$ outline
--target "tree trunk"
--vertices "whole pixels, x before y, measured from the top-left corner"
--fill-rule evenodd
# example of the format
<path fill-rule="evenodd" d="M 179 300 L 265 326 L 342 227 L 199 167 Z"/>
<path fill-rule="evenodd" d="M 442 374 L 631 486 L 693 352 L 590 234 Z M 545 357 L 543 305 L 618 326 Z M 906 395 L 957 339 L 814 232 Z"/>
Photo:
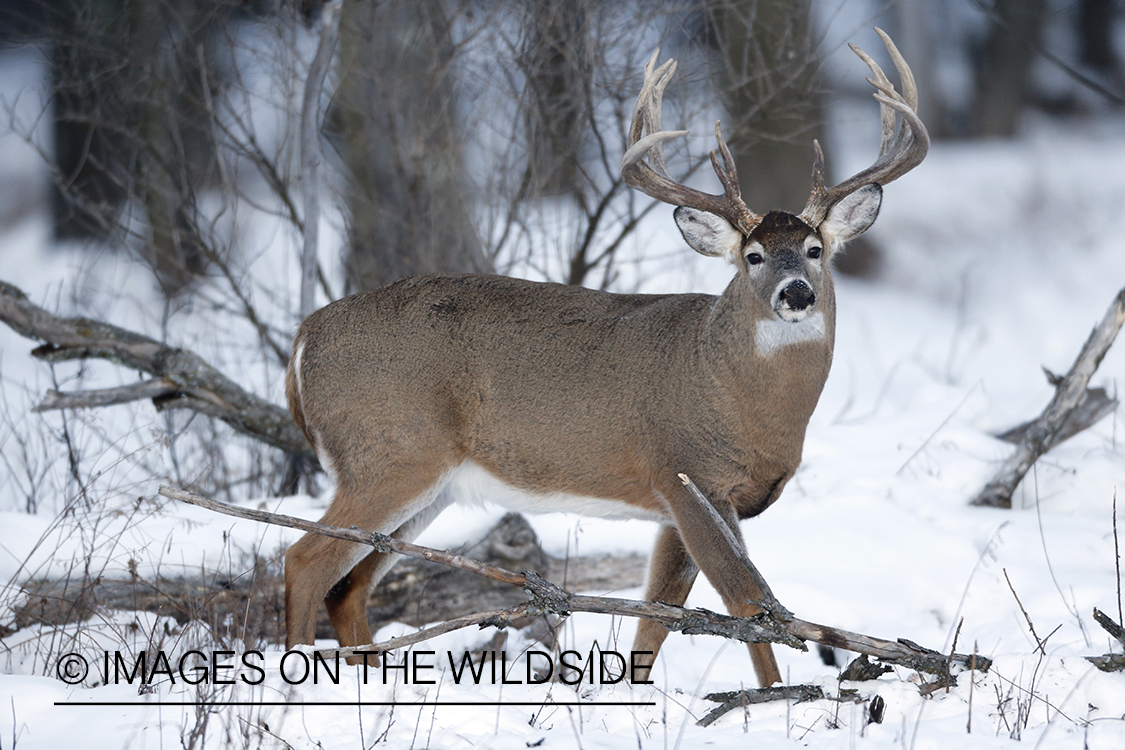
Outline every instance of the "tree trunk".
<path fill-rule="evenodd" d="M 591 0 L 525 0 L 525 40 L 516 64 L 524 71 L 529 103 L 525 110 L 528 159 L 528 196 L 569 194 L 577 191 L 582 143 L 589 121 L 592 72 L 587 50 L 588 13 Z"/>
<path fill-rule="evenodd" d="M 59 238 L 109 238 L 120 228 L 119 211 L 127 196 L 134 196 L 145 209 L 150 229 L 145 255 L 165 293 L 174 294 L 205 267 L 205 254 L 195 222 L 194 188 L 208 179 L 215 165 L 215 149 L 209 134 L 204 81 L 213 86 L 220 82 L 213 71 L 205 71 L 207 45 L 217 26 L 226 18 L 222 0 L 95 0 L 91 2 L 71 2 L 49 15 L 53 45 L 52 67 L 56 158 L 59 178 L 52 198 Z"/>
<path fill-rule="evenodd" d="M 810 0 L 725 0 L 707 4 L 717 62 L 721 65 L 720 83 L 722 100 L 728 115 L 724 134 L 735 158 L 745 202 L 760 214 L 775 208 L 798 213 L 807 202 L 811 186 L 809 176 L 813 159 L 812 141 L 817 138 L 824 145 L 824 121 L 818 79 L 818 65 L 810 35 Z"/>
<path fill-rule="evenodd" d="M 798 213 L 809 198 L 814 139 L 826 146 L 822 91 L 819 85 L 819 66 L 811 33 L 811 0 L 704 0 L 716 62 L 720 65 L 719 79 L 722 99 L 728 115 L 724 132 L 736 160 L 744 200 L 757 213 L 778 209 Z M 869 276 L 876 272 L 879 262 L 878 250 L 862 238 L 852 242 L 836 264 L 839 270 L 850 275 Z"/>
<path fill-rule="evenodd" d="M 454 54 L 450 25 L 441 2 L 369 2 L 345 0 L 340 25 L 340 85 L 329 123 L 349 181 L 346 198 L 350 224 L 346 264 L 348 291 L 375 288 L 401 278 L 423 272 L 485 272 L 492 269 L 476 234 L 464 171 L 455 82 L 451 68 Z"/>
<path fill-rule="evenodd" d="M 1119 73 L 1120 64 L 1113 42 L 1113 35 L 1117 10 L 1114 0 L 1080 0 L 1078 26 L 1080 57 L 1082 63 L 1104 73 Z"/>
<path fill-rule="evenodd" d="M 978 137 L 1010 137 L 1015 135 L 1028 95 L 1030 83 L 1030 69 L 1040 37 L 1047 6 L 1046 0 L 996 0 L 991 11 L 989 32 L 976 69 L 976 84 L 973 111 L 973 133 Z"/>
<path fill-rule="evenodd" d="M 64 240 L 97 238 L 107 240 L 117 222 L 117 213 L 126 196 L 125 175 L 115 159 L 123 147 L 123 132 L 109 118 L 121 118 L 124 114 L 115 77 L 108 75 L 113 59 L 123 55 L 128 45 L 126 34 L 109 35 L 109 4 L 71 0 L 47 11 L 43 22 L 51 40 L 50 69 L 51 97 L 54 123 L 53 134 L 54 156 L 59 179 L 52 186 L 51 203 L 56 238 Z"/>

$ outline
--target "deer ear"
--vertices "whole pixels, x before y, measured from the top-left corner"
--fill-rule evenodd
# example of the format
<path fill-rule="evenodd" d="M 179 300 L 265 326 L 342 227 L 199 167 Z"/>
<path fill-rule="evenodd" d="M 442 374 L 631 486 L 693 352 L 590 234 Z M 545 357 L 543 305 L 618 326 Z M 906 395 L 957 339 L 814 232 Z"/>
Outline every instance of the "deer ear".
<path fill-rule="evenodd" d="M 822 237 L 828 246 L 835 249 L 841 244 L 860 235 L 874 223 L 880 209 L 882 197 L 882 188 L 877 184 L 869 184 L 849 194 L 832 206 L 819 228 Z"/>
<path fill-rule="evenodd" d="M 725 219 L 715 214 L 682 206 L 675 209 L 674 218 L 686 242 L 696 251 L 704 255 L 714 257 L 722 257 L 733 260 L 741 246 L 743 235 Z"/>

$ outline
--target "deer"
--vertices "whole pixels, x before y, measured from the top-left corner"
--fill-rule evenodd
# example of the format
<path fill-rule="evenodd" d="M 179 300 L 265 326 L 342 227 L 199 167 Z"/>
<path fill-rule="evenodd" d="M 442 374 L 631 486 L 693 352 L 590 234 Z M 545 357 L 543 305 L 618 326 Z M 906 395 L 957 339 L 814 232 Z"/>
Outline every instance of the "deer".
<path fill-rule="evenodd" d="M 677 64 L 649 59 L 628 133 L 621 174 L 627 185 L 676 208 L 672 215 L 686 243 L 699 254 L 726 259 L 735 274 L 722 294 L 624 294 L 490 275 L 420 275 L 338 300 L 309 315 L 298 328 L 285 377 L 291 414 L 337 486 L 321 522 L 376 531 L 410 542 L 453 501 L 487 500 L 528 512 L 569 511 L 598 517 L 647 519 L 659 524 L 644 593 L 645 599 L 682 606 L 701 570 L 734 616 L 759 613 L 762 592 L 739 565 L 734 543 L 747 553 L 738 522 L 759 515 L 777 500 L 801 461 L 806 429 L 830 370 L 835 335 L 835 300 L 831 261 L 843 244 L 871 227 L 881 206 L 882 186 L 914 169 L 926 155 L 930 138 L 917 113 L 917 91 L 910 69 L 890 38 L 877 28 L 902 81 L 899 93 L 874 60 L 853 44 L 852 49 L 868 65 L 881 113 L 881 146 L 874 164 L 831 188 L 825 186 L 824 154 L 815 140 L 811 195 L 801 213 L 753 213 L 742 200 L 734 161 L 717 124 L 711 162 L 724 193 L 712 195 L 676 182 L 668 176 L 662 145 L 688 132 L 661 130 L 662 96 Z M 307 533 L 285 552 L 286 648 L 314 641 L 317 610 L 323 600 L 341 648 L 372 643 L 365 607 L 369 591 L 393 564 L 392 555 L 333 538 Z M 645 680 L 668 633 L 662 626 L 642 619 L 632 649 L 652 656 L 635 674 Z M 724 544 L 687 494 L 679 473 L 689 476 L 734 535 Z M 782 679 L 770 644 L 750 643 L 749 649 L 758 682 L 765 687 Z"/>

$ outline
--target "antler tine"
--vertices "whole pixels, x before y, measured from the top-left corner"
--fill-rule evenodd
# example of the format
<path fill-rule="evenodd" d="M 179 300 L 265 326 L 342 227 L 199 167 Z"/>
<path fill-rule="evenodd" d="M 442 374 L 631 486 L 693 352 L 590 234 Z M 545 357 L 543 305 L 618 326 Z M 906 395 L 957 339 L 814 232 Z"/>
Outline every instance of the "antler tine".
<path fill-rule="evenodd" d="M 649 104 L 644 108 L 645 118 L 645 125 L 649 133 L 658 133 L 663 132 L 662 121 L 662 101 L 664 90 L 676 71 L 678 64 L 674 59 L 670 59 L 661 69 L 666 71 L 661 75 L 657 75 L 651 90 Z M 660 174 L 667 175 L 667 167 L 663 151 L 663 141 L 652 152 L 651 159 L 654 167 Z M 682 131 L 686 135 L 688 131 Z"/>
<path fill-rule="evenodd" d="M 876 32 L 884 43 L 900 77 L 903 89 L 902 96 L 909 107 L 916 112 L 918 104 L 918 94 L 915 80 L 909 66 L 888 34 L 879 28 L 875 27 Z"/>
<path fill-rule="evenodd" d="M 709 153 L 713 168 L 723 185 L 726 196 L 740 199 L 741 193 L 740 184 L 738 179 L 736 165 L 731 153 L 721 133 L 721 126 L 720 121 L 716 121 L 715 130 L 715 136 L 717 144 L 717 150 L 723 162 L 721 167 L 715 150 Z"/>
<path fill-rule="evenodd" d="M 886 93 L 890 92 L 892 96 L 896 93 L 892 84 L 876 61 L 856 45 L 849 43 L 851 50 L 865 62 L 871 70 L 874 77 L 865 79 L 879 91 Z M 888 150 L 895 134 L 896 117 L 894 111 L 880 102 L 881 128 L 881 139 L 879 157 L 883 157 Z"/>
<path fill-rule="evenodd" d="M 699 209 L 722 216 L 747 234 L 761 219 L 751 211 L 742 203 L 734 160 L 716 123 L 717 151 L 710 152 L 712 164 L 724 190 L 724 195 L 708 194 L 677 183 L 669 177 L 663 153 L 663 143 L 685 135 L 688 131 L 662 131 L 661 109 L 663 92 L 676 69 L 675 60 L 669 60 L 657 68 L 655 64 L 659 49 L 645 66 L 645 79 L 635 105 L 629 132 L 628 147 L 621 161 L 622 176 L 627 184 L 662 202 Z"/>
<path fill-rule="evenodd" d="M 831 188 L 825 188 L 823 155 L 818 144 L 814 144 L 813 185 L 809 200 L 800 217 L 812 226 L 819 226 L 832 206 L 851 193 L 868 184 L 886 184 L 909 172 L 924 159 L 929 147 L 929 138 L 926 128 L 917 114 L 918 96 L 916 84 L 909 66 L 889 36 L 880 29 L 876 28 L 877 33 L 883 41 L 901 79 L 902 93 L 898 92 L 877 63 L 860 48 L 850 44 L 852 49 L 870 68 L 872 75 L 868 80 L 875 88 L 874 97 L 880 104 L 881 122 L 881 142 L 878 155 L 873 165 Z"/>

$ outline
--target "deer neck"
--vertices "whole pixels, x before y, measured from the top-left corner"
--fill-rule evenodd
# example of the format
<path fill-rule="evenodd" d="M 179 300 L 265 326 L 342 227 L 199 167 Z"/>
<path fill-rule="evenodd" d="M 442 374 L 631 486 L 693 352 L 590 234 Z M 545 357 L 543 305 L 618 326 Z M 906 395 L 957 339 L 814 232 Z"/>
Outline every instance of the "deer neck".
<path fill-rule="evenodd" d="M 722 405 L 721 409 L 740 429 L 768 433 L 779 453 L 800 453 L 808 420 L 817 404 L 831 365 L 835 331 L 835 298 L 830 277 L 818 293 L 818 309 L 802 322 L 792 323 L 780 319 L 759 295 L 736 278 L 715 301 L 705 325 L 702 353 L 706 369 Z"/>

